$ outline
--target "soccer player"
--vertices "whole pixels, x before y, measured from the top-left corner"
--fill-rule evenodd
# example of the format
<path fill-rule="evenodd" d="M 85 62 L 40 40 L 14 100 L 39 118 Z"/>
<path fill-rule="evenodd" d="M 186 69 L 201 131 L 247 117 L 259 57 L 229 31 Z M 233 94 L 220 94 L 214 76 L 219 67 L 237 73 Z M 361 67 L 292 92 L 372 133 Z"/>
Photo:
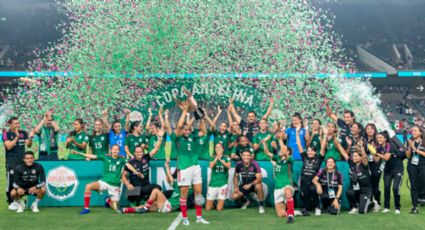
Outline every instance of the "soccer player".
<path fill-rule="evenodd" d="M 178 210 L 180 206 L 180 191 L 176 180 L 178 172 L 177 168 L 174 173 L 172 173 L 168 161 L 165 162 L 166 175 L 167 183 L 174 189 L 163 192 L 157 188 L 153 190 L 150 196 L 146 205 L 143 205 L 132 208 L 131 207 L 127 208 L 124 208 L 120 211 L 123 213 L 139 213 L 154 212 L 167 213 Z M 189 194 L 193 193 L 192 189 L 189 189 Z"/>
<path fill-rule="evenodd" d="M 159 150 L 162 144 L 164 131 L 163 129 L 157 131 L 158 138 L 154 149 L 148 153 L 144 155 L 144 149 L 140 146 L 135 147 L 135 157 L 127 162 L 132 165 L 134 169 L 142 175 L 141 177 L 137 175 L 132 174 L 132 171 L 126 167 L 122 174 L 122 182 L 126 185 L 127 189 L 131 191 L 136 187 L 140 187 L 140 193 L 138 197 L 129 196 L 129 201 L 136 204 L 136 206 L 140 204 L 140 200 L 148 197 L 155 188 L 160 189 L 162 188 L 155 184 L 151 184 L 149 180 L 149 172 L 150 174 L 149 165 L 150 161 Z"/>
<path fill-rule="evenodd" d="M 332 158 L 336 160 L 336 161 L 340 161 L 341 160 L 341 156 L 346 160 L 350 159 L 348 155 L 345 151 L 340 142 L 338 135 L 338 129 L 335 123 L 329 123 L 326 129 L 324 129 L 320 153 L 325 156 L 325 160 L 329 159 L 327 158 Z"/>
<path fill-rule="evenodd" d="M 141 176 L 141 173 L 136 171 L 125 159 L 119 155 L 120 149 L 118 145 L 113 145 L 111 149 L 111 154 L 104 157 L 103 176 L 101 180 L 87 184 L 85 188 L 84 199 L 84 207 L 80 214 L 81 215 L 90 213 L 89 205 L 92 191 L 98 191 L 100 194 L 104 191 L 108 191 L 110 198 L 106 199 L 106 202 L 112 209 L 117 210 L 117 206 L 120 199 L 121 191 L 120 187 L 121 185 L 121 177 L 122 171 L 125 166 L 129 168 L 136 175 Z M 98 156 L 94 155 L 84 154 L 73 150 L 73 154 L 78 154 L 85 158 L 97 159 Z"/>
<path fill-rule="evenodd" d="M 326 160 L 326 164 L 325 168 L 320 170 L 318 174 L 314 177 L 313 182 L 315 184 L 317 193 L 320 197 L 321 202 L 322 206 L 322 209 L 327 209 L 330 214 L 334 215 L 338 215 L 340 211 L 340 200 L 342 193 L 342 177 L 341 173 L 337 171 L 336 166 L 336 162 L 334 158 L 331 157 Z M 320 215 L 322 211 L 317 211 L 315 215 Z"/>
<path fill-rule="evenodd" d="M 360 149 L 365 150 L 367 147 L 367 142 L 364 137 L 364 132 L 363 127 L 360 123 L 356 122 L 354 122 L 351 126 L 350 133 L 351 131 L 351 136 L 347 136 L 346 139 L 347 146 L 346 151 L 349 155 L 349 159 L 348 161 L 351 167 L 352 163 L 352 155 L 357 151 L 359 142 L 363 147 Z M 367 153 L 363 152 L 362 151 L 362 155 Z"/>
<path fill-rule="evenodd" d="M 378 132 L 376 126 L 372 123 L 368 123 L 365 128 L 365 138 L 367 142 L 366 155 L 367 153 L 369 167 L 371 172 L 371 182 L 373 193 L 374 201 L 374 212 L 379 212 L 381 203 L 380 198 L 381 200 L 380 182 L 382 174 L 382 171 L 380 167 L 383 163 L 381 159 L 376 156 L 376 136 Z"/>
<path fill-rule="evenodd" d="M 272 150 L 272 145 L 275 145 L 275 141 L 270 138 L 266 139 L 269 136 L 273 136 L 273 135 L 268 129 L 267 119 L 261 119 L 259 123 L 260 129 L 255 135 L 253 139 L 253 147 L 255 154 L 255 160 L 260 161 L 269 160 L 269 158 L 265 152 L 263 145 L 263 144 L 267 144 L 269 150 Z"/>
<path fill-rule="evenodd" d="M 419 212 L 417 208 L 419 192 L 419 188 L 424 188 L 425 182 L 425 131 L 421 128 L 416 125 L 411 129 L 412 133 L 412 136 L 408 142 L 409 144 L 408 150 L 406 151 L 406 155 L 408 159 L 407 171 L 408 171 L 410 183 L 411 199 L 413 206 L 411 212 L 412 214 L 416 214 Z"/>
<path fill-rule="evenodd" d="M 38 160 L 58 160 L 58 133 L 60 130 L 59 126 L 53 120 L 52 111 L 47 111 L 43 118 L 39 123 L 34 129 L 33 132 L 38 136 L 39 144 L 38 150 L 39 152 Z"/>
<path fill-rule="evenodd" d="M 391 183 L 393 183 L 393 190 L 395 209 L 395 214 L 400 214 L 400 190 L 402 182 L 404 171 L 403 161 L 405 154 L 397 150 L 390 142 L 390 138 L 388 132 L 384 131 L 377 134 L 377 143 L 376 154 L 380 159 L 385 161 L 384 178 L 384 208 L 383 213 L 388 213 L 390 208 L 390 195 Z"/>
<path fill-rule="evenodd" d="M 34 153 L 30 151 L 26 151 L 23 158 L 23 163 L 19 164 L 14 170 L 13 190 L 11 192 L 11 196 L 19 205 L 16 213 L 22 213 L 25 208 L 25 203 L 20 199 L 26 195 L 32 195 L 37 197 L 32 204 L 31 208 L 33 212 L 39 212 L 38 205 L 39 201 L 43 198 L 46 191 L 45 178 L 45 173 L 43 167 L 39 164 L 34 162 Z"/>
<path fill-rule="evenodd" d="M 364 152 L 364 147 L 361 143 L 357 143 L 357 151 L 352 155 L 352 159 L 353 163 L 350 167 L 350 177 L 351 185 L 346 194 L 351 206 L 350 214 L 358 214 L 356 213 L 366 214 L 369 209 L 373 208 L 374 203 L 371 203 L 372 191 L 372 187 L 370 177 L 371 177 L 370 170 L 368 164 L 368 160 L 366 155 Z"/>
<path fill-rule="evenodd" d="M 180 202 L 180 209 L 182 213 L 183 221 L 182 220 L 183 225 L 189 225 L 190 223 L 187 216 L 187 201 L 189 188 L 192 184 L 195 196 L 196 219 L 196 223 L 209 224 L 202 216 L 202 206 L 205 201 L 202 195 L 202 181 L 201 168 L 199 165 L 198 156 L 195 148 L 197 139 L 204 134 L 206 130 L 202 130 L 197 133 L 192 131 L 190 125 L 183 123 L 188 111 L 190 103 L 186 101 L 180 104 L 179 106 L 182 112 L 177 124 L 176 129 L 170 138 L 175 142 L 177 149 L 178 167 L 180 170 L 179 172 L 178 183 L 180 190 L 181 197 Z"/>
<path fill-rule="evenodd" d="M 326 105 L 326 110 L 327 116 L 333 120 L 335 122 L 336 122 L 341 131 L 340 130 L 340 135 L 342 142 L 342 147 L 346 149 L 348 145 L 347 141 L 346 143 L 346 138 L 347 136 L 351 136 L 351 127 L 354 122 L 355 118 L 355 116 L 353 112 L 349 110 L 344 110 L 343 116 L 343 120 L 339 118 L 338 117 L 337 115 L 332 112 L 332 110 L 329 105 L 330 100 L 326 98 L 324 101 L 325 107 Z"/>
<path fill-rule="evenodd" d="M 156 122 L 151 122 L 152 114 L 151 109 L 149 109 L 149 117 L 146 126 L 147 134 L 146 138 L 148 139 L 148 150 L 151 151 L 155 148 L 156 144 L 158 141 L 158 133 L 159 129 L 165 129 L 165 122 L 163 116 L 163 109 L 164 108 L 160 107 L 158 113 L 158 118 L 159 116 L 160 123 Z M 166 159 L 165 151 L 165 147 L 166 141 L 163 141 L 162 140 L 158 153 L 155 154 L 155 158 L 163 160 Z M 164 140 L 166 140 L 167 136 L 167 132 L 166 134 L 165 132 L 161 138 Z"/>
<path fill-rule="evenodd" d="M 252 153 L 254 156 L 254 150 L 251 143 L 246 136 L 240 136 L 237 145 L 232 149 L 231 158 L 233 160 L 240 161 L 242 158 L 242 152 L 247 150 L 248 151 Z"/>
<path fill-rule="evenodd" d="M 296 140 L 296 130 L 298 126 L 302 126 L 299 132 L 301 143 L 304 150 L 307 142 L 310 138 L 309 134 L 307 131 L 303 126 L 303 121 L 301 115 L 298 113 L 294 113 L 292 117 L 292 123 L 290 128 L 287 128 L 283 135 L 284 140 L 287 140 L 287 144 L 289 148 L 291 148 L 293 155 L 294 160 L 302 160 L 301 155 L 301 154 L 298 150 L 298 148 Z"/>
<path fill-rule="evenodd" d="M 79 118 L 74 121 L 73 125 L 74 127 L 74 131 L 70 132 L 69 136 L 66 141 L 66 146 L 69 150 L 68 159 L 73 160 L 83 160 L 85 159 L 82 155 L 73 153 L 74 151 L 80 153 L 86 153 L 87 142 L 88 143 L 89 142 L 89 138 L 84 130 L 84 121 L 80 118 Z"/>
<path fill-rule="evenodd" d="M 208 211 L 212 209 L 214 205 L 214 201 L 218 200 L 217 201 L 216 208 L 218 212 L 223 210 L 228 191 L 228 171 L 231 167 L 230 158 L 224 155 L 224 148 L 222 143 L 218 142 L 215 146 L 215 150 L 210 162 L 209 166 L 211 169 L 211 178 L 209 184 L 207 195 L 206 208 Z"/>
<path fill-rule="evenodd" d="M 259 121 L 257 120 L 256 113 L 253 111 L 249 111 L 246 120 L 243 120 L 239 115 L 236 110 L 234 106 L 234 99 L 230 97 L 229 102 L 229 107 L 230 111 L 233 116 L 235 121 L 239 124 L 242 130 L 242 134 L 246 136 L 247 136 L 248 140 L 252 142 L 253 138 L 260 128 L 259 125 Z M 266 112 L 261 118 L 267 120 L 271 113 L 273 109 L 274 102 L 274 98 L 270 98 L 270 103 L 268 108 Z"/>
<path fill-rule="evenodd" d="M 274 200 L 276 213 L 279 218 L 287 217 L 287 223 L 289 224 L 294 223 L 294 201 L 293 197 L 295 189 L 292 186 L 293 181 L 292 180 L 293 171 L 292 168 L 294 161 L 291 155 L 291 149 L 288 149 L 284 144 L 282 135 L 278 135 L 278 141 L 280 149 L 277 155 L 274 155 L 270 152 L 266 142 L 263 142 L 264 151 L 270 158 L 274 171 L 274 181 L 275 185 L 274 192 Z M 265 138 L 267 139 L 271 139 L 271 134 Z"/>
<path fill-rule="evenodd" d="M 229 155 L 229 151 L 231 135 L 225 122 L 220 123 L 218 130 L 216 128 L 216 124 L 218 119 L 222 112 L 221 108 L 219 107 L 218 106 L 218 111 L 212 122 L 207 115 L 206 117 L 205 117 L 208 122 L 210 126 L 211 131 L 214 138 L 214 145 L 215 147 L 217 143 L 221 143 L 223 145 L 224 149 L 224 153 L 225 155 Z"/>
<path fill-rule="evenodd" d="M 200 159 L 207 160 L 209 160 L 211 159 L 210 148 L 210 139 L 212 134 L 211 130 L 204 128 L 207 130 L 205 134 L 197 139 L 196 146 L 199 160 Z M 198 126 L 198 130 L 202 130 L 205 125 L 205 119 L 207 116 L 206 114 L 204 119 L 203 119 L 199 121 Z"/>
<path fill-rule="evenodd" d="M 125 145 L 125 140 L 128 132 L 130 128 L 130 110 L 128 109 L 124 109 L 124 113 L 126 117 L 125 120 L 125 126 L 123 130 L 122 128 L 121 121 L 117 120 L 113 122 L 109 132 L 109 140 L 110 148 L 115 144 L 119 146 L 120 148 L 120 156 L 124 157 L 128 157 L 124 147 Z M 109 123 L 108 125 L 106 118 L 104 121 L 107 126 L 110 127 Z"/>
<path fill-rule="evenodd" d="M 17 202 L 14 202 L 10 195 L 10 191 L 12 190 L 13 180 L 13 175 L 14 169 L 17 165 L 21 163 L 24 156 L 25 150 L 25 146 L 30 147 L 32 146 L 32 134 L 28 135 L 26 131 L 20 129 L 20 123 L 18 117 L 12 117 L 8 120 L 9 130 L 3 133 L 3 139 L 5 148 L 6 164 L 6 191 L 7 201 L 9 205 L 9 210 L 17 210 L 19 206 Z"/>
<path fill-rule="evenodd" d="M 310 137 L 307 142 L 307 146 L 310 147 L 314 147 L 314 149 L 319 150 L 321 149 L 321 139 L 323 135 L 323 130 L 321 126 L 322 124 L 320 120 L 318 119 L 314 119 L 312 122 L 312 126 L 310 132 L 309 130 L 309 135 Z"/>
<path fill-rule="evenodd" d="M 107 130 L 107 126 L 105 126 L 105 123 L 103 119 L 96 119 L 94 122 L 94 128 L 93 133 L 89 138 L 89 149 L 88 153 L 91 155 L 95 155 L 99 157 L 96 159 L 102 160 L 108 154 L 109 150 L 109 137 L 107 133 L 105 131 Z M 90 160 L 90 158 L 86 158 L 86 160 Z"/>
<path fill-rule="evenodd" d="M 259 206 L 259 213 L 261 214 L 265 213 L 264 204 L 264 194 L 262 184 L 262 176 L 260 167 L 257 162 L 253 160 L 253 156 L 250 151 L 246 150 L 242 152 L 242 161 L 240 161 L 236 164 L 233 182 L 234 184 L 234 190 L 232 195 L 232 199 L 235 200 L 246 199 L 246 201 L 242 207 L 242 209 L 246 209 L 249 206 L 250 202 L 248 195 L 253 192 L 257 194 Z M 239 175 L 242 179 L 241 184 L 239 184 Z"/>
<path fill-rule="evenodd" d="M 141 122 L 142 121 L 134 121 L 130 126 L 129 134 L 125 139 L 125 146 L 124 148 L 128 159 L 129 157 L 130 159 L 134 157 L 134 152 L 136 147 L 144 145 L 143 146 L 143 147 L 147 146 L 147 144 L 144 136 L 142 135 L 143 129 Z"/>

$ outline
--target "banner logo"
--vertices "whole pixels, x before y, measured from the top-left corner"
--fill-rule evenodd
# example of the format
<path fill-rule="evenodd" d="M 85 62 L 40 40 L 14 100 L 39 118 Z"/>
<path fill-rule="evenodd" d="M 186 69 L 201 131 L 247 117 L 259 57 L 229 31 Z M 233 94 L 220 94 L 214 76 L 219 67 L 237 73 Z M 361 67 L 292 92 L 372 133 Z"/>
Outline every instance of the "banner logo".
<path fill-rule="evenodd" d="M 79 182 L 76 174 L 73 170 L 68 168 L 64 166 L 58 166 L 48 172 L 46 180 L 47 186 L 47 191 L 49 196 L 57 200 L 62 201 L 67 199 L 73 197 L 78 187 Z"/>

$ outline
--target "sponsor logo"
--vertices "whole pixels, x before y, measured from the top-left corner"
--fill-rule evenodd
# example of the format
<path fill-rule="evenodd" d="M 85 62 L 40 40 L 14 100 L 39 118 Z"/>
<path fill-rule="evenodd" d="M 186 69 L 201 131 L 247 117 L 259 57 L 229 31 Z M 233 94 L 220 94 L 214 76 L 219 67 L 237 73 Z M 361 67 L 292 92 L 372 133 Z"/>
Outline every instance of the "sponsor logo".
<path fill-rule="evenodd" d="M 57 200 L 62 201 L 67 199 L 73 197 L 78 187 L 79 182 L 75 171 L 66 167 L 61 165 L 49 171 L 46 178 L 47 190 L 49 196 Z"/>

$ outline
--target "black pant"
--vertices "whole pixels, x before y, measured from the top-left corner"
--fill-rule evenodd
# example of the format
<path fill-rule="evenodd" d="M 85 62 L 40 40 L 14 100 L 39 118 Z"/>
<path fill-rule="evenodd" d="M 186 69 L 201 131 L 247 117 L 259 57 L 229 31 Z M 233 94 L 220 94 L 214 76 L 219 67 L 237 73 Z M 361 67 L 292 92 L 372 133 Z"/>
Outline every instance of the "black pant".
<path fill-rule="evenodd" d="M 154 189 L 157 189 L 161 190 L 161 188 L 159 185 L 155 184 L 149 184 L 142 187 L 141 186 L 140 195 L 138 196 L 128 196 L 127 199 L 131 202 L 136 202 L 136 205 L 140 205 L 140 203 L 143 199 L 144 200 L 148 199 L 150 195 Z"/>
<path fill-rule="evenodd" d="M 7 165 L 6 163 L 6 191 L 7 203 L 9 204 L 13 202 L 13 198 L 12 200 L 10 193 L 13 188 L 13 171 L 15 167 L 14 165 Z"/>
<path fill-rule="evenodd" d="M 320 201 L 322 206 L 321 209 L 326 210 L 331 214 L 334 215 L 338 215 L 339 213 L 339 209 L 334 208 L 332 205 L 332 204 L 336 198 L 329 198 L 329 197 L 328 193 L 326 189 L 323 189 L 323 193 L 320 197 Z M 336 196 L 336 191 L 335 194 Z"/>
<path fill-rule="evenodd" d="M 372 189 L 371 187 L 369 188 L 360 188 L 360 190 L 354 190 L 353 188 L 349 188 L 347 191 L 346 195 L 349 202 L 352 208 L 357 208 L 361 214 L 366 214 L 369 209 L 373 208 L 373 206 L 371 202 L 372 193 Z"/>
<path fill-rule="evenodd" d="M 395 207 L 396 209 L 400 209 L 400 189 L 402 184 L 403 172 L 404 168 L 398 168 L 396 169 L 392 169 L 384 172 L 384 207 L 388 209 L 390 208 L 390 197 L 391 183 L 393 183 L 393 191 Z"/>
<path fill-rule="evenodd" d="M 313 210 L 313 209 L 318 207 L 318 197 L 315 186 L 312 182 L 312 178 L 306 177 L 301 179 L 300 185 L 301 195 L 301 196 L 304 208 L 307 210 Z"/>
<path fill-rule="evenodd" d="M 425 165 L 414 165 L 410 163 L 408 163 L 407 169 L 409 177 L 412 205 L 416 208 L 418 204 L 418 200 L 420 189 L 424 189 L 425 171 Z"/>
<path fill-rule="evenodd" d="M 371 173 L 371 177 L 370 177 L 372 188 L 372 193 L 373 197 L 377 202 L 380 206 L 381 202 L 381 196 L 380 185 L 380 181 L 382 174 L 382 173 L 380 169 L 381 162 L 369 162 L 370 169 Z"/>

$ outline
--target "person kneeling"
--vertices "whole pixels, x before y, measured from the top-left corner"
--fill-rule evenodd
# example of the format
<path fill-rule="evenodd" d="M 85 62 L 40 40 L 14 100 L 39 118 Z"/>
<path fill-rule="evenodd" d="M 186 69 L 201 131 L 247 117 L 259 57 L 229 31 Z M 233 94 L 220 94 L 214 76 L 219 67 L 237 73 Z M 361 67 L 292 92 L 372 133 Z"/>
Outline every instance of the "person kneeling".
<path fill-rule="evenodd" d="M 28 151 L 24 153 L 23 164 L 18 165 L 15 169 L 13 174 L 14 178 L 13 189 L 11 192 L 12 199 L 18 203 L 17 213 L 22 213 L 25 208 L 25 203 L 20 199 L 26 195 L 31 195 L 36 196 L 36 200 L 32 203 L 31 208 L 33 212 L 39 212 L 38 205 L 39 201 L 43 198 L 46 192 L 45 177 L 45 173 L 43 167 L 39 164 L 34 162 L 34 152 Z"/>
<path fill-rule="evenodd" d="M 324 169 L 320 170 L 318 174 L 314 177 L 313 182 L 316 186 L 316 190 L 321 199 L 322 209 L 327 209 L 331 215 L 338 215 L 340 211 L 340 200 L 342 192 L 342 176 L 336 169 L 336 164 L 335 159 L 331 157 L 326 160 L 326 165 Z M 316 214 L 317 215 L 321 214 L 318 211 Z"/>
<path fill-rule="evenodd" d="M 232 199 L 235 200 L 246 199 L 245 203 L 242 207 L 242 209 L 246 209 L 250 203 L 248 196 L 252 192 L 256 193 L 258 198 L 259 208 L 259 213 L 262 214 L 265 212 L 264 205 L 264 194 L 262 184 L 262 176 L 260 167 L 258 163 L 252 159 L 253 157 L 250 151 L 246 150 L 242 153 L 242 160 L 237 163 L 235 167 L 234 182 L 234 191 L 232 195 Z M 242 180 L 241 186 L 239 184 L 239 176 L 241 176 Z"/>

